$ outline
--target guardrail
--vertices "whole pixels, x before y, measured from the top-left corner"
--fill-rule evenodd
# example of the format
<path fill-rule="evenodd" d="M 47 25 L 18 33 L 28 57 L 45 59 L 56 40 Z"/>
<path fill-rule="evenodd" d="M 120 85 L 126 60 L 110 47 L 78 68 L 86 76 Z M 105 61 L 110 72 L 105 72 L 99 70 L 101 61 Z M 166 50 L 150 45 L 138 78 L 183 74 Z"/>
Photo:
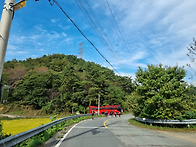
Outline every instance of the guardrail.
<path fill-rule="evenodd" d="M 155 124 L 168 124 L 183 125 L 188 125 L 189 128 L 190 126 L 190 124 L 196 124 L 196 119 L 191 119 L 185 120 L 179 121 L 181 120 L 154 120 L 150 119 L 142 118 L 135 117 L 136 120 L 144 123 L 149 123 L 150 125 Z"/>
<path fill-rule="evenodd" d="M 27 139 L 44 131 L 49 128 L 66 120 L 67 120 L 80 117 L 86 116 L 90 116 L 92 114 L 83 114 L 81 115 L 77 115 L 66 117 L 56 120 L 44 125 L 38 127 L 21 133 L 11 136 L 2 140 L 0 140 L 0 147 L 6 146 L 4 147 L 10 147 L 18 144 Z"/>

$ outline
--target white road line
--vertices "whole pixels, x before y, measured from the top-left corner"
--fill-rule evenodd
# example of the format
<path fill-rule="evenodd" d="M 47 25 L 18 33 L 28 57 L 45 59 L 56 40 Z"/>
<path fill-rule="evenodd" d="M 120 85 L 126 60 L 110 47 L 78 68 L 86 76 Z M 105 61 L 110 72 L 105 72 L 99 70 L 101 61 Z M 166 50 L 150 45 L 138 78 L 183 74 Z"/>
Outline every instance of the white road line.
<path fill-rule="evenodd" d="M 79 123 L 74 125 L 63 137 L 56 145 L 55 147 L 59 147 L 60 145 L 67 136 L 72 130 L 74 128 L 80 123 L 86 121 L 86 120 L 80 122 Z"/>
<path fill-rule="evenodd" d="M 75 128 L 87 129 L 85 128 L 93 129 L 100 129 L 101 128 L 101 129 L 106 127 L 88 127 L 81 126 L 77 126 Z"/>

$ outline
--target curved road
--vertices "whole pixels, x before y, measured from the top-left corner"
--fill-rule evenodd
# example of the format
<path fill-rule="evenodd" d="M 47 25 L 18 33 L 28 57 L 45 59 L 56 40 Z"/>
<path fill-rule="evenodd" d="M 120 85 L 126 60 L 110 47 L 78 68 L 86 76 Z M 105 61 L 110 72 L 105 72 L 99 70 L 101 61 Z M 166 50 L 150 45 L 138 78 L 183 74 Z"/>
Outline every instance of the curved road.
<path fill-rule="evenodd" d="M 119 118 L 119 117 L 96 118 L 93 120 L 86 120 L 79 123 L 73 126 L 63 138 L 54 146 L 57 147 L 153 147 L 192 147 L 196 146 L 196 142 L 192 141 L 187 141 L 173 137 L 170 135 L 156 131 L 140 128 L 133 126 L 128 123 L 128 118 L 129 120 L 132 116 L 130 115 L 124 115 Z"/>

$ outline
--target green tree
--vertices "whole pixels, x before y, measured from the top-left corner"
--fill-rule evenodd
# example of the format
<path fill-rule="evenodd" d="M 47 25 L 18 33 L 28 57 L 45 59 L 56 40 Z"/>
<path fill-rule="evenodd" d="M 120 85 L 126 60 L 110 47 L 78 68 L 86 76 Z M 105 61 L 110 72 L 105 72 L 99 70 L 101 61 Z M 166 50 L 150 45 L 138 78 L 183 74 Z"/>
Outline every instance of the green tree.
<path fill-rule="evenodd" d="M 190 119 L 196 119 L 196 87 L 192 86 L 194 85 L 189 85 L 187 89 L 189 90 L 186 92 L 188 96 L 188 99 L 186 99 L 185 104 L 186 104 L 188 109 L 187 110 L 185 113 L 184 117 Z"/>
<path fill-rule="evenodd" d="M 47 102 L 54 98 L 50 96 L 54 96 L 54 97 L 58 96 L 58 94 L 53 94 L 53 90 L 55 92 L 56 88 L 52 85 L 59 85 L 58 75 L 53 73 L 54 72 L 46 72 L 38 73 L 34 71 L 30 72 L 24 77 L 24 79 L 19 81 L 16 86 L 13 92 L 12 98 L 14 98 L 11 100 L 22 100 L 27 104 L 35 106 L 33 107 L 39 109 L 47 103 L 45 102 Z"/>
<path fill-rule="evenodd" d="M 136 92 L 132 92 L 130 95 L 126 95 L 125 97 L 125 101 L 122 102 L 125 104 L 123 104 L 127 111 L 132 112 L 134 111 L 137 115 L 140 111 L 138 111 L 138 104 L 136 100 L 140 97 Z"/>
<path fill-rule="evenodd" d="M 122 105 L 123 103 L 123 101 L 125 97 L 125 92 L 119 87 L 113 86 L 109 86 L 107 92 L 106 96 L 105 94 L 105 98 L 104 102 L 109 104 L 116 105 Z"/>
<path fill-rule="evenodd" d="M 186 83 L 182 80 L 185 76 L 185 70 L 176 66 L 174 67 L 167 67 L 169 66 L 162 67 L 162 65 L 155 66 L 153 65 L 148 65 L 148 68 L 144 70 L 141 68 L 138 69 L 136 75 L 136 91 L 139 96 L 136 100 L 137 101 L 138 109 L 135 109 L 134 112 L 136 116 L 157 119 L 177 119 L 181 116 L 183 115 L 186 110 L 186 105 L 184 105 L 184 101 L 186 101 L 187 97 L 185 93 L 187 89 L 186 88 Z"/>

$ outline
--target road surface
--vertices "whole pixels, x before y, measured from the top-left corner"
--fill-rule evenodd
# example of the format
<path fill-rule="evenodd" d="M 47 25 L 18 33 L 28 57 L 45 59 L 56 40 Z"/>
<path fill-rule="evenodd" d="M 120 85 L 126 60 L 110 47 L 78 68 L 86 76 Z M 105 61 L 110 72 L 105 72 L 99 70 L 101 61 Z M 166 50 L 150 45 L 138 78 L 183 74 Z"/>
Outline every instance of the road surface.
<path fill-rule="evenodd" d="M 166 133 L 163 133 L 159 131 L 154 131 L 146 129 L 136 127 L 129 124 L 128 121 L 132 116 L 130 115 L 124 115 L 119 118 L 119 117 L 96 118 L 93 120 L 86 120 L 79 123 L 72 127 L 69 131 L 59 142 L 54 145 L 56 147 L 153 147 L 196 147 L 196 141 L 192 140 L 188 140 L 177 137 L 175 137 Z"/>

